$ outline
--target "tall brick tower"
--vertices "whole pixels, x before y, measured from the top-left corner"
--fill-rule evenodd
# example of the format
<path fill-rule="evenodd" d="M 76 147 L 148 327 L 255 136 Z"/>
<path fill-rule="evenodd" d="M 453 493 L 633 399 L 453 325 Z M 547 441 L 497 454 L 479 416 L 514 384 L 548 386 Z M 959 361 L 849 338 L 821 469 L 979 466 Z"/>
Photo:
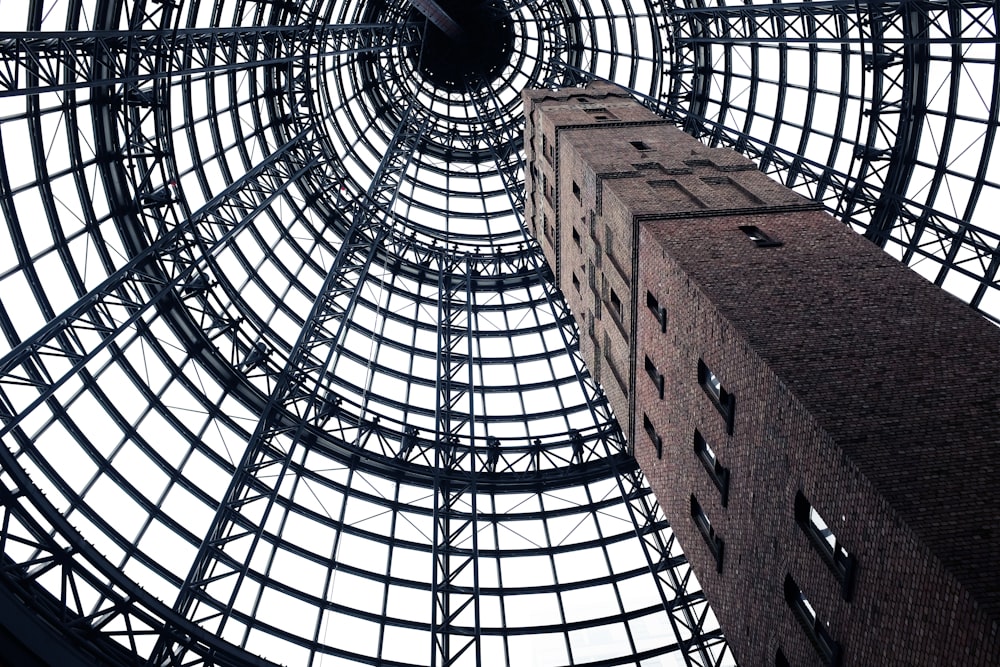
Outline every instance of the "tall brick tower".
<path fill-rule="evenodd" d="M 735 152 L 704 147 L 612 86 L 595 82 L 586 88 L 526 91 L 527 217 L 581 326 L 581 349 L 607 393 L 741 663 L 748 665 L 1000 664 L 1000 385 L 1000 331 L 963 304 L 913 273 L 793 192 L 771 181 Z"/>

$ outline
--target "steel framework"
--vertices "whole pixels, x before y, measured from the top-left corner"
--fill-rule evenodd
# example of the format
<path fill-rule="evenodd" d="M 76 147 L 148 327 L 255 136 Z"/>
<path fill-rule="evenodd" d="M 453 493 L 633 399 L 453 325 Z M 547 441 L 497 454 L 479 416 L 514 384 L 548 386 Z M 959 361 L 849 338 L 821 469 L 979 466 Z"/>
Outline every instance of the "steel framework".
<path fill-rule="evenodd" d="M 34 658 L 61 665 L 97 659 L 113 664 L 732 665 L 722 632 L 578 350 L 578 331 L 524 222 L 521 88 L 610 79 L 705 142 L 742 150 L 775 178 L 814 198 L 866 238 L 998 322 L 999 174 L 991 162 L 1000 106 L 998 21 L 992 1 L 935 1 L 783 3 L 531 0 L 480 7 L 512 37 L 504 68 L 475 69 L 443 87 L 423 62 L 431 29 L 463 34 L 446 1 L 279 0 L 0 0 L 8 31 L 0 34 L 0 204 L 7 227 L 0 248 L 0 551 L 0 618 Z"/>

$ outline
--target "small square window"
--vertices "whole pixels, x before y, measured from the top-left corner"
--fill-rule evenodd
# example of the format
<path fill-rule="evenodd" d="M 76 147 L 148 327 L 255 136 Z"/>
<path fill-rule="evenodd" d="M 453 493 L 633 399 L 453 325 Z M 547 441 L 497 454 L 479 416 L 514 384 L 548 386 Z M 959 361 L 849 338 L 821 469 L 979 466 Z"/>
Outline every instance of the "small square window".
<path fill-rule="evenodd" d="M 833 667 L 839 666 L 841 659 L 841 648 L 839 643 L 832 639 L 825 625 L 818 616 L 815 609 L 789 574 L 785 577 L 784 588 L 784 596 L 788 605 L 805 631 L 826 665 Z"/>
<path fill-rule="evenodd" d="M 699 359 L 698 364 L 698 381 L 713 403 L 725 419 L 727 433 L 732 435 L 735 409 L 735 397 L 723 387 L 718 376 L 707 367 L 703 360 Z"/>
<path fill-rule="evenodd" d="M 661 332 L 665 332 L 667 320 L 666 308 L 660 306 L 657 299 L 655 297 L 650 291 L 647 291 L 646 302 L 647 307 L 654 315 L 659 323 Z"/>
<path fill-rule="evenodd" d="M 616 117 L 614 113 L 610 112 L 604 107 L 589 107 L 584 109 L 584 111 L 592 116 L 595 120 L 602 121 L 616 120 Z"/>
<path fill-rule="evenodd" d="M 765 248 L 772 247 L 779 247 L 783 246 L 783 242 L 775 240 L 757 227 L 752 225 L 744 225 L 739 227 L 739 230 L 743 232 L 756 246 Z"/>
<path fill-rule="evenodd" d="M 728 495 L 730 471 L 720 463 L 714 451 L 699 431 L 696 429 L 694 433 L 694 451 L 704 466 L 713 482 L 719 490 L 721 495 L 721 503 L 723 507 L 728 505 Z"/>
<path fill-rule="evenodd" d="M 699 531 L 702 535 L 716 561 L 717 571 L 721 573 L 724 550 L 724 541 L 716 533 L 708 517 L 693 494 L 690 496 L 691 512 L 691 517 Z"/>
<path fill-rule="evenodd" d="M 643 417 L 643 421 L 644 429 L 654 446 L 658 459 L 662 459 L 662 438 L 657 433 L 649 417 L 644 412 Z"/>
<path fill-rule="evenodd" d="M 610 304 L 615 314 L 620 318 L 622 305 L 621 301 L 614 289 L 610 289 Z"/>
<path fill-rule="evenodd" d="M 837 577 L 841 584 L 841 595 L 844 600 L 850 601 L 857 572 L 857 558 L 845 549 L 827 523 L 800 490 L 796 495 L 794 506 L 795 520 L 824 561 Z"/>
<path fill-rule="evenodd" d="M 654 363 L 647 355 L 645 358 L 645 368 L 646 372 L 652 381 L 657 390 L 659 398 L 662 400 L 664 397 L 664 376 L 659 372 Z"/>

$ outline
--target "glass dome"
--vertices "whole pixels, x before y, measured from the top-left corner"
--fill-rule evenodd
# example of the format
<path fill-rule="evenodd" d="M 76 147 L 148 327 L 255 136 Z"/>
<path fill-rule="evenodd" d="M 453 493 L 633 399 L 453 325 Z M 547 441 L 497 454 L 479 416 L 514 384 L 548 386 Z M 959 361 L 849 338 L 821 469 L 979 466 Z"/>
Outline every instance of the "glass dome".
<path fill-rule="evenodd" d="M 998 177 L 990 162 L 997 123 L 997 22 L 992 3 L 700 3 L 456 0 L 0 0 L 9 32 L 0 33 L 0 204 L 6 224 L 0 247 L 0 395 L 4 589 L 48 628 L 35 648 L 125 664 L 653 665 L 734 663 L 717 622 L 577 346 L 577 329 L 523 220 L 522 89 L 611 80 L 703 141 L 744 151 L 773 177 L 815 199 L 885 250 L 997 322 Z"/>

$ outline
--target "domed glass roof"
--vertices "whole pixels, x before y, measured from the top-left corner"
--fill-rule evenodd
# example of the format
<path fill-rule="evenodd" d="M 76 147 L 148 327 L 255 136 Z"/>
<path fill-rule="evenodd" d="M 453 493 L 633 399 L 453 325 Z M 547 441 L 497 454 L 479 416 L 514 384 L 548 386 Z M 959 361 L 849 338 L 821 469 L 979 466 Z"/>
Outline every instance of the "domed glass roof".
<path fill-rule="evenodd" d="M 722 633 L 605 400 L 577 352 L 577 330 L 538 248 L 523 225 L 522 89 L 611 80 L 707 143 L 744 151 L 772 176 L 809 196 L 894 256 L 997 322 L 998 176 L 990 161 L 997 124 L 997 20 L 990 2 L 742 3 L 398 0 L 0 0 L 8 32 L 0 33 L 0 205 L 6 225 L 0 244 L 0 393 L 4 584 L 77 651 L 115 662 L 243 664 L 384 665 L 732 664 Z"/>

